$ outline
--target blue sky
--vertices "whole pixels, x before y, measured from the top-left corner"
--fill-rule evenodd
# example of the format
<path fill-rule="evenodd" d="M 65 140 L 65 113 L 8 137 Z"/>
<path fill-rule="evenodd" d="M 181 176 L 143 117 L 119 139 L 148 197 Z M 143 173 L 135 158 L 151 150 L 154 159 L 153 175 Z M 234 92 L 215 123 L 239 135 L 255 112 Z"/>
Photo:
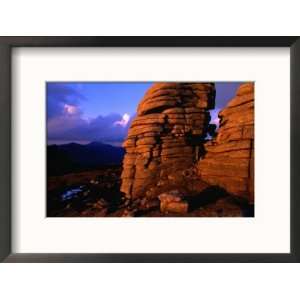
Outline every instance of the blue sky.
<path fill-rule="evenodd" d="M 48 144 L 73 142 L 86 143 L 97 140 L 112 144 L 120 144 L 126 135 L 130 119 L 134 116 L 138 104 L 147 90 L 153 83 L 104 83 L 98 82 L 90 83 L 82 82 L 78 83 L 68 82 L 47 83 L 47 116 L 48 138 Z M 240 83 L 236 82 L 227 83 L 216 83 L 216 108 L 211 111 L 212 121 L 217 123 L 217 117 L 218 111 L 226 105 L 230 99 L 234 97 L 236 90 Z"/>
<path fill-rule="evenodd" d="M 136 110 L 137 104 L 143 96 L 145 92 L 153 83 L 125 84 L 127 83 L 87 83 L 77 84 L 72 83 L 67 85 L 72 88 L 76 89 L 88 100 L 81 104 L 84 106 L 83 117 L 93 118 L 97 117 L 100 112 L 103 115 L 108 115 L 112 113 L 118 113 L 122 115 L 126 113 L 133 115 Z"/>

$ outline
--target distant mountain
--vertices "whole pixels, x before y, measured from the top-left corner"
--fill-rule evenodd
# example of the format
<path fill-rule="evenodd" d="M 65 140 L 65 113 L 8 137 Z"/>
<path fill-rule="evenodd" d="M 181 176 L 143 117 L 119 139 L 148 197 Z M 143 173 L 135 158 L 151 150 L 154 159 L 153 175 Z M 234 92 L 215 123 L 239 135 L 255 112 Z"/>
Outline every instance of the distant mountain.
<path fill-rule="evenodd" d="M 47 171 L 49 176 L 54 175 L 58 175 L 92 169 L 101 167 L 109 165 L 120 165 L 123 159 L 125 151 L 122 147 L 113 146 L 99 142 L 92 142 L 85 145 L 75 143 L 71 143 L 62 145 L 51 145 L 47 146 Z"/>

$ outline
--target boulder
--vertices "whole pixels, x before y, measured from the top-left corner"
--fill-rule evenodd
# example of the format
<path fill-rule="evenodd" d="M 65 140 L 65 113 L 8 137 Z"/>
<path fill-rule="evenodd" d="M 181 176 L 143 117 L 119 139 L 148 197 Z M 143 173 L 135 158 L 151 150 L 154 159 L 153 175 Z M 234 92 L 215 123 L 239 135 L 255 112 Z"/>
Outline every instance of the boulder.
<path fill-rule="evenodd" d="M 254 83 L 241 84 L 237 91 L 236 95 L 219 114 L 220 120 L 219 130 L 215 138 L 205 144 L 205 154 L 198 163 L 198 171 L 201 179 L 209 184 L 218 186 L 223 188 L 228 192 L 243 198 L 247 199 L 250 204 L 254 204 Z"/>
<path fill-rule="evenodd" d="M 213 83 L 154 83 L 146 93 L 144 97 L 139 104 L 137 110 L 137 114 L 129 129 L 127 138 L 123 145 L 126 151 L 123 163 L 123 167 L 121 191 L 125 193 L 128 198 L 134 199 L 145 196 L 146 191 L 153 187 L 157 187 L 160 182 L 164 182 L 166 187 L 170 186 L 173 180 L 171 174 L 181 174 L 181 172 L 193 166 L 199 157 L 199 153 L 203 150 L 203 144 L 206 137 L 210 118 L 209 109 L 214 107 L 215 95 L 215 87 Z M 185 209 L 182 204 L 180 209 Z"/>
<path fill-rule="evenodd" d="M 172 190 L 172 191 L 165 193 L 160 194 L 158 197 L 160 201 L 160 209 L 162 213 L 173 213 L 186 214 L 188 211 L 188 204 L 184 199 L 184 195 L 177 190 Z"/>

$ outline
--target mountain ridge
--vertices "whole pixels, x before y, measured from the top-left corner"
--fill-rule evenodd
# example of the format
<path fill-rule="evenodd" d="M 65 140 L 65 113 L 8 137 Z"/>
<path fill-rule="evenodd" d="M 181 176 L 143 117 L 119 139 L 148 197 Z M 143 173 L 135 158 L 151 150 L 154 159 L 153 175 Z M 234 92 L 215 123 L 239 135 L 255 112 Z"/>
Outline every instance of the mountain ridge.
<path fill-rule="evenodd" d="M 61 175 L 69 173 L 82 171 L 110 165 L 121 165 L 125 152 L 123 148 L 121 147 L 114 146 L 97 141 L 93 141 L 88 144 L 70 143 L 58 145 L 56 144 L 47 146 L 47 172 L 48 176 Z"/>

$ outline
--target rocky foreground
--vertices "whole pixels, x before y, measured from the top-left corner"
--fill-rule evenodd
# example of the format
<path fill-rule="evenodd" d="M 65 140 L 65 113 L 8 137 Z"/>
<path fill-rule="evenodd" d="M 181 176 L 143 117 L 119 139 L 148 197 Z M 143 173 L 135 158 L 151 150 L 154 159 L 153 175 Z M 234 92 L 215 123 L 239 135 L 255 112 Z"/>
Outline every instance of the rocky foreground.
<path fill-rule="evenodd" d="M 228 194 L 223 190 L 216 187 L 212 188 L 203 183 L 204 191 L 198 195 L 185 194 L 175 189 L 167 193 L 162 193 L 161 196 L 150 200 L 146 198 L 138 198 L 133 201 L 126 198 L 120 191 L 120 185 L 121 181 L 120 177 L 121 171 L 120 167 L 111 168 L 52 177 L 48 177 L 48 203 L 47 216 L 50 217 L 243 217 L 248 217 L 253 216 L 253 206 L 247 204 L 239 199 Z"/>

